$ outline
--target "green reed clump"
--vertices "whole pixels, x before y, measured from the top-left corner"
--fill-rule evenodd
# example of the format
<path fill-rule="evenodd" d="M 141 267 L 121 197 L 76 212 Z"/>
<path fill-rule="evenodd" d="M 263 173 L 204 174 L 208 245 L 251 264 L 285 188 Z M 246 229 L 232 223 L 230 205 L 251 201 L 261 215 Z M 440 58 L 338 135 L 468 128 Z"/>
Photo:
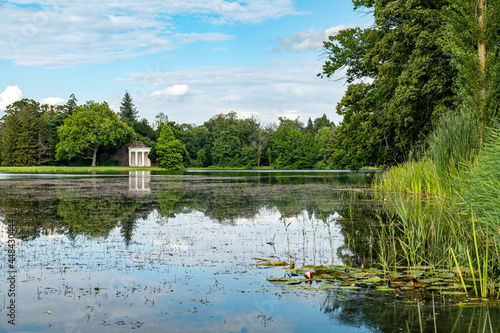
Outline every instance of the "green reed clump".
<path fill-rule="evenodd" d="M 483 222 L 491 228 L 494 233 L 499 233 L 500 221 L 500 124 L 498 123 L 489 130 L 484 145 L 475 163 L 470 163 L 467 170 L 457 176 L 456 184 L 461 185 L 457 190 L 457 194 L 463 204 L 469 212 L 473 211 L 478 217 Z"/>
<path fill-rule="evenodd" d="M 480 148 L 480 134 L 477 119 L 467 113 L 459 112 L 455 114 L 448 114 L 442 117 L 435 129 L 428 138 L 428 149 L 426 153 L 427 157 L 434 163 L 438 181 L 440 182 L 440 187 L 448 197 L 452 195 L 455 182 L 451 180 L 467 169 L 467 165 L 473 162 Z"/>
<path fill-rule="evenodd" d="M 375 182 L 374 183 L 374 188 L 379 191 L 419 194 L 440 195 L 442 192 L 441 185 L 438 179 L 435 165 L 431 159 L 427 158 L 424 158 L 419 161 L 410 161 L 392 168 Z"/>
<path fill-rule="evenodd" d="M 423 157 L 417 161 L 409 161 L 401 165 L 392 168 L 375 183 L 375 188 L 382 191 L 435 195 L 444 198 L 448 198 L 453 195 L 456 182 L 452 181 L 462 172 L 467 169 L 469 164 L 473 162 L 480 147 L 480 135 L 477 120 L 463 112 L 448 114 L 442 117 L 435 129 L 428 139 L 428 148 Z"/>
<path fill-rule="evenodd" d="M 492 279 L 497 281 L 500 277 L 500 271 L 498 267 L 500 263 L 499 255 L 500 233 L 500 123 L 496 124 L 488 130 L 485 142 L 476 160 L 468 164 L 466 170 L 457 175 L 455 181 L 456 187 L 455 195 L 457 199 L 457 209 L 461 214 L 463 220 L 452 219 L 452 226 L 456 229 L 468 229 L 468 235 L 457 235 L 456 239 L 463 239 L 468 237 L 469 241 L 473 245 L 467 253 L 471 273 L 478 276 L 481 289 L 481 296 L 484 297 L 488 293 L 487 289 L 493 289 L 488 286 Z M 487 278 L 490 274 L 491 279 Z"/>
<path fill-rule="evenodd" d="M 394 194 L 389 196 L 384 209 L 388 218 L 384 219 L 380 216 L 379 218 L 382 224 L 379 233 L 379 248 L 378 259 L 384 269 L 389 270 L 390 267 L 407 266 L 410 271 L 417 271 L 422 266 L 430 266 L 434 268 L 446 266 L 448 268 L 454 267 L 448 259 L 449 249 L 452 244 L 451 232 L 445 221 L 446 204 L 435 198 L 424 200 L 417 196 L 403 196 Z"/>

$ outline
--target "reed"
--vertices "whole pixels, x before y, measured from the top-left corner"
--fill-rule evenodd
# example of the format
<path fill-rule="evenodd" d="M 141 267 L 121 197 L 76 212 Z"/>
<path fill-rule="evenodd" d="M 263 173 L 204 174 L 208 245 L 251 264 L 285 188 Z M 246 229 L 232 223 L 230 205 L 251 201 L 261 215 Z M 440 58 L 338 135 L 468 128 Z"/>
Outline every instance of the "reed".
<path fill-rule="evenodd" d="M 382 247 L 379 254 L 380 260 L 386 267 L 402 259 L 411 267 L 425 263 L 433 265 L 442 264 L 456 268 L 460 276 L 460 281 L 466 291 L 466 286 L 462 272 L 472 278 L 475 293 L 477 297 L 500 296 L 500 287 L 495 289 L 495 282 L 500 281 L 499 256 L 500 230 L 500 124 L 496 124 L 487 131 L 486 140 L 482 145 L 476 121 L 465 113 L 444 116 L 428 140 L 429 147 L 421 161 L 411 161 L 392 168 L 375 183 L 374 187 L 379 191 L 400 193 L 398 198 L 392 199 L 387 207 L 398 218 L 389 226 L 396 229 L 401 253 L 398 258 L 391 258 L 388 247 Z M 438 203 L 431 211 L 423 210 L 421 204 L 401 199 L 401 193 L 426 194 L 438 197 Z M 385 230 L 379 233 L 380 238 L 393 238 L 391 230 Z M 441 257 L 440 264 L 435 258 Z M 421 197 L 416 200 L 424 202 Z"/>
<path fill-rule="evenodd" d="M 476 120 L 465 113 L 460 112 L 456 114 L 448 114 L 442 117 L 435 129 L 428 138 L 428 148 L 423 157 L 417 161 L 412 160 L 392 168 L 374 184 L 375 189 L 382 191 L 405 193 L 434 195 L 443 198 L 451 198 L 454 192 L 461 185 L 454 181 L 460 173 L 468 169 L 475 159 L 480 148 L 480 136 Z"/>
<path fill-rule="evenodd" d="M 378 178 L 374 183 L 374 188 L 379 191 L 417 194 L 440 195 L 442 194 L 442 189 L 438 180 L 434 163 L 429 158 L 425 158 L 419 161 L 409 161 L 401 165 L 393 167 L 381 177 Z"/>
<path fill-rule="evenodd" d="M 428 139 L 428 149 L 426 154 L 430 160 L 434 163 L 436 175 L 441 188 L 449 198 L 455 189 L 456 182 L 453 181 L 455 177 L 468 168 L 467 165 L 474 161 L 480 148 L 480 135 L 478 127 L 477 119 L 471 116 L 470 113 L 459 112 L 454 114 L 448 114 L 442 117 Z"/>

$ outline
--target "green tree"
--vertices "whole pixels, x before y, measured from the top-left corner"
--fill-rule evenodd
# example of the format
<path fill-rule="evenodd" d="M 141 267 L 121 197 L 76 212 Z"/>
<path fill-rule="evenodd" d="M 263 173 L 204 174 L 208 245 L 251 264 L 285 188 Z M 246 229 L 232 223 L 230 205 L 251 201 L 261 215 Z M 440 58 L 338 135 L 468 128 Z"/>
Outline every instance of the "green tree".
<path fill-rule="evenodd" d="M 320 76 L 330 76 L 346 68 L 345 78 L 350 88 L 337 107 L 337 113 L 345 117 L 339 127 L 349 127 L 340 130 L 333 158 L 338 167 L 352 167 L 361 164 L 394 164 L 405 160 L 411 151 L 421 146 L 441 115 L 453 106 L 455 96 L 452 89 L 452 82 L 456 73 L 450 65 L 450 59 L 443 51 L 442 25 L 443 27 L 442 9 L 448 4 L 448 0 L 388 0 L 382 1 L 354 0 L 355 9 L 362 6 L 372 9 L 376 21 L 372 27 L 364 29 L 357 28 L 345 29 L 333 36 L 324 44 L 325 50 L 329 57 Z M 364 125 L 359 127 L 354 121 L 361 119 Z"/>
<path fill-rule="evenodd" d="M 335 124 L 331 121 L 330 121 L 326 115 L 327 114 L 323 114 L 322 117 L 319 117 L 314 120 L 313 125 L 314 133 L 316 133 L 317 134 L 319 130 L 325 127 L 331 128 L 335 129 Z"/>
<path fill-rule="evenodd" d="M 217 138 L 213 142 L 211 151 L 212 159 L 213 164 L 219 166 L 238 166 L 239 162 L 239 158 L 241 154 L 241 143 L 238 137 L 237 132 L 235 128 L 231 128 L 227 130 L 219 132 Z"/>
<path fill-rule="evenodd" d="M 136 106 L 135 106 L 129 93 L 126 91 L 122 100 L 120 108 L 120 119 L 128 124 L 132 127 L 133 125 L 137 120 L 138 112 Z"/>
<path fill-rule="evenodd" d="M 315 134 L 314 130 L 314 126 L 311 118 L 309 117 L 307 125 L 305 128 L 305 132 L 311 135 L 314 135 Z"/>
<path fill-rule="evenodd" d="M 42 133 L 43 119 L 39 103 L 30 99 L 23 99 L 7 106 L 3 124 L 2 144 L 3 150 L 2 165 L 11 166 L 33 166 L 39 164 L 39 142 L 43 141 L 41 137 Z"/>
<path fill-rule="evenodd" d="M 175 136 L 171 128 L 166 124 L 162 128 L 158 142 L 155 147 L 156 155 L 156 161 L 160 167 L 171 170 L 178 170 L 184 168 L 183 163 L 183 155 L 186 155 L 186 151 L 185 148 L 179 140 L 175 138 Z"/>
<path fill-rule="evenodd" d="M 316 152 L 317 148 L 314 139 L 310 134 L 306 133 L 303 124 L 298 120 L 292 120 L 280 117 L 280 124 L 275 132 L 269 134 L 268 139 L 268 148 L 269 158 L 272 162 L 273 167 L 280 169 L 309 169 L 313 167 L 316 162 Z"/>
<path fill-rule="evenodd" d="M 56 150 L 56 160 L 70 159 L 76 156 L 92 160 L 92 166 L 96 166 L 97 153 L 100 148 L 117 147 L 126 142 L 130 142 L 134 136 L 133 130 L 123 122 L 119 120 L 117 115 L 111 110 L 106 102 L 98 103 L 89 100 L 84 106 L 77 106 L 74 113 L 66 118 L 63 124 L 58 130 L 59 141 Z"/>
<path fill-rule="evenodd" d="M 317 160 L 318 160 L 315 167 L 322 169 L 326 168 L 328 164 L 328 159 L 331 154 L 330 147 L 331 149 L 331 143 L 334 138 L 335 129 L 330 127 L 323 127 L 317 131 L 315 138 L 318 150 Z"/>
<path fill-rule="evenodd" d="M 70 97 L 66 103 L 63 107 L 63 112 L 65 115 L 65 117 L 64 118 L 72 114 L 75 110 L 77 105 L 76 102 L 78 101 L 74 94 L 71 94 Z"/>
<path fill-rule="evenodd" d="M 481 127 L 489 126 L 496 115 L 500 97 L 500 71 L 499 46 L 500 39 L 499 35 L 500 29 L 500 1 L 474 0 L 453 0 L 443 13 L 443 18 L 446 23 L 444 31 L 445 50 L 451 57 L 451 63 L 458 73 L 455 82 L 455 86 L 458 99 L 459 107 L 470 113 L 479 120 Z"/>

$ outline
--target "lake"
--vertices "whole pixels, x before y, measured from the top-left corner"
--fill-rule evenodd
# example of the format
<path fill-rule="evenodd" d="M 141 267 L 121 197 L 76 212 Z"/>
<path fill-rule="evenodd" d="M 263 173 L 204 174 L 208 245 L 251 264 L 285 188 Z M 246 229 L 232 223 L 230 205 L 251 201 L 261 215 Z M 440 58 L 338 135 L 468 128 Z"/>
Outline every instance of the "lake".
<path fill-rule="evenodd" d="M 283 171 L 189 171 L 169 173 L 154 173 L 139 171 L 126 174 L 77 175 L 34 175 L 0 174 L 0 231 L 3 253 L 0 263 L 0 331 L 33 332 L 116 332 L 135 330 L 146 332 L 406 332 L 434 331 L 434 324 L 440 332 L 492 331 L 500 331 L 500 313 L 497 308 L 456 306 L 449 298 L 436 296 L 434 307 L 428 296 L 410 292 L 381 292 L 368 288 L 355 289 L 342 286 L 331 289 L 294 289 L 267 281 L 271 278 L 291 276 L 285 267 L 266 266 L 261 263 L 281 261 L 300 267 L 306 265 L 342 265 L 355 269 L 378 266 L 376 230 L 384 202 L 368 189 L 374 173 Z"/>

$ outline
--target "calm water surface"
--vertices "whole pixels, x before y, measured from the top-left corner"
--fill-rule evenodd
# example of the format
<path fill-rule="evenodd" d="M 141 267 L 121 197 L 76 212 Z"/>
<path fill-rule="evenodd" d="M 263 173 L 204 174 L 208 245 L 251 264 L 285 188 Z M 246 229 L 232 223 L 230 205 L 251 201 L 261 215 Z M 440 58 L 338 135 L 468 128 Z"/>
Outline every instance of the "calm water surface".
<path fill-rule="evenodd" d="M 432 308 L 422 305 L 423 319 L 419 319 L 417 306 L 405 303 L 409 296 L 346 290 L 288 291 L 267 281 L 268 277 L 285 276 L 284 268 L 265 268 L 257 266 L 258 258 L 295 262 L 296 266 L 312 264 L 339 264 L 357 267 L 375 262 L 373 232 L 369 226 L 382 204 L 366 191 L 370 178 L 364 173 L 316 172 L 199 172 L 152 174 L 148 172 L 132 172 L 127 175 L 0 175 L 0 230 L 2 254 L 0 265 L 0 331 L 33 332 L 120 332 L 135 329 L 145 332 L 382 332 L 419 331 L 421 321 L 430 328 Z M 499 318 L 497 309 L 461 309 L 438 304 L 437 315 L 440 332 L 478 331 L 484 317 Z M 12 307 L 15 303 L 14 326 L 9 323 Z M 16 242 L 8 257 L 9 239 Z M 15 261 L 10 268 L 8 259 L 13 257 Z"/>

